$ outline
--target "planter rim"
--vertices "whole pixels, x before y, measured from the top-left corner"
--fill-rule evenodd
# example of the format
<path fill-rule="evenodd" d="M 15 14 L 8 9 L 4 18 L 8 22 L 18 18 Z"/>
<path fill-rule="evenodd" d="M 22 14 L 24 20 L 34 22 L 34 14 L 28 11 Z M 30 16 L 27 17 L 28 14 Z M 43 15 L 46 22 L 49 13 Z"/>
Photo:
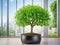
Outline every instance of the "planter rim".
<path fill-rule="evenodd" d="M 32 34 L 28 33 L 25 33 L 20 35 L 32 36 L 37 35 L 41 36 L 41 34 L 33 33 L 35 34 L 30 33 Z"/>

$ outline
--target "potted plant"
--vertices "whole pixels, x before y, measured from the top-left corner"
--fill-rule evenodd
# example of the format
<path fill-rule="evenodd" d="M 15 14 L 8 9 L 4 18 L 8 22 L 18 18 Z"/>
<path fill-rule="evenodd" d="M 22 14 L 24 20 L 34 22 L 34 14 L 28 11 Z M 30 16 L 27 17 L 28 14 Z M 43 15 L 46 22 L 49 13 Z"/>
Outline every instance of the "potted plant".
<path fill-rule="evenodd" d="M 31 44 L 35 44 L 40 43 L 41 39 L 41 34 L 38 34 L 33 32 L 33 28 L 35 25 L 39 26 L 43 26 L 44 24 L 44 26 L 48 25 L 49 17 L 48 11 L 47 10 L 42 8 L 42 7 L 35 5 L 26 5 L 28 6 L 24 6 L 16 12 L 15 19 L 16 24 L 19 26 L 25 26 L 30 25 L 31 27 L 31 31 L 32 32 L 28 33 L 21 34 L 21 37 L 22 43 Z"/>
<path fill-rule="evenodd" d="M 51 3 L 50 8 L 53 15 L 52 22 L 51 23 L 51 27 L 54 27 L 52 28 L 53 32 L 52 30 L 53 34 L 55 32 L 57 32 L 57 0 L 55 0 Z"/>

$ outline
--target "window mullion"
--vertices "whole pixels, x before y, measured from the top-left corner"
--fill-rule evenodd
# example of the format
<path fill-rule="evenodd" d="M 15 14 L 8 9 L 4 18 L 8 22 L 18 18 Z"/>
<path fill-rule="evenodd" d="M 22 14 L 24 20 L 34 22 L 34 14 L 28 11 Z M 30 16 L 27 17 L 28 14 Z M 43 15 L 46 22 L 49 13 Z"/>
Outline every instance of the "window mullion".
<path fill-rule="evenodd" d="M 3 0 L 1 0 L 1 25 L 2 29 L 1 34 L 2 36 L 3 26 Z"/>
<path fill-rule="evenodd" d="M 7 0 L 7 36 L 9 36 L 9 0 Z"/>

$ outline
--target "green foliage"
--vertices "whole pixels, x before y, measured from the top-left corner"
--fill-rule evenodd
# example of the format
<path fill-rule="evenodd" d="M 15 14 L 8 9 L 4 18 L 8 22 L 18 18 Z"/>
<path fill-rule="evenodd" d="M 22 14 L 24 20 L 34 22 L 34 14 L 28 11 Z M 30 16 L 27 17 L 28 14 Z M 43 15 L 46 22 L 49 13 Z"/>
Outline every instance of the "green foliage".
<path fill-rule="evenodd" d="M 53 14 L 56 15 L 57 13 L 57 0 L 54 0 L 54 2 L 52 2 L 50 7 Z"/>
<path fill-rule="evenodd" d="M 56 27 L 56 23 L 54 17 L 51 17 L 49 25 L 50 28 L 55 28 Z"/>
<path fill-rule="evenodd" d="M 0 35 L 1 37 L 1 32 L 2 28 L 0 26 Z"/>
<path fill-rule="evenodd" d="M 6 36 L 7 34 L 7 32 L 5 28 L 3 27 L 4 28 L 0 27 L 0 36 Z M 2 31 L 2 29 L 3 29 L 3 30 Z"/>
<path fill-rule="evenodd" d="M 13 27 L 9 27 L 9 36 L 14 36 L 15 35 L 15 31 Z"/>
<path fill-rule="evenodd" d="M 4 26 L 2 30 L 2 27 L 0 27 L 0 36 L 7 36 L 7 30 Z M 14 29 L 11 27 L 9 27 L 9 36 L 16 35 L 13 33 L 15 33 Z"/>
<path fill-rule="evenodd" d="M 57 36 L 58 35 L 57 32 L 53 32 L 55 33 L 49 33 L 48 36 Z"/>
<path fill-rule="evenodd" d="M 54 2 L 52 2 L 50 7 L 53 14 L 53 20 L 52 18 L 53 22 L 52 20 L 53 25 L 51 26 L 56 27 L 57 25 L 57 0 L 54 0 Z"/>
<path fill-rule="evenodd" d="M 29 6 L 24 6 L 16 12 L 15 19 L 16 24 L 19 26 L 23 26 L 30 25 L 32 23 L 33 26 L 38 25 L 42 26 L 45 25 L 45 26 L 48 25 L 49 17 L 48 11 L 47 10 L 42 8 L 43 7 L 32 5 L 27 5 Z"/>

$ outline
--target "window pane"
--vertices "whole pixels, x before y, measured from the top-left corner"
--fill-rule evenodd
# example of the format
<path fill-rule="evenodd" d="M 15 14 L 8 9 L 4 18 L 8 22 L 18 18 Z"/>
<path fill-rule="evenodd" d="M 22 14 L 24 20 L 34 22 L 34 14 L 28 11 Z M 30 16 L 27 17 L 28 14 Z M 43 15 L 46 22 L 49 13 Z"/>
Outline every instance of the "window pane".
<path fill-rule="evenodd" d="M 2 35 L 5 36 L 7 35 L 7 0 L 3 0 L 3 8 L 2 6 L 3 10 L 3 30 Z"/>
<path fill-rule="evenodd" d="M 31 26 L 30 25 L 26 26 L 25 27 L 24 31 L 26 32 L 23 33 L 27 33 L 31 32 Z"/>
<path fill-rule="evenodd" d="M 33 0 L 33 4 L 35 5 L 39 5 L 39 6 L 43 7 L 43 0 Z M 34 32 L 37 33 L 41 34 L 41 26 L 35 26 L 34 28 Z"/>
<path fill-rule="evenodd" d="M 23 5 L 23 0 L 17 0 L 17 9 L 21 8 Z"/>
<path fill-rule="evenodd" d="M 23 31 L 23 27 L 20 26 L 19 28 L 15 23 L 15 29 L 16 27 L 15 32 L 16 36 L 20 36 L 20 35 Z M 23 0 L 17 0 L 17 9 L 24 7 L 23 6 Z"/>
<path fill-rule="evenodd" d="M 24 29 L 24 33 L 32 32 L 31 31 L 30 24 L 29 26 L 25 26 Z M 23 5 L 32 5 L 32 0 L 25 0 L 25 4 Z"/>
<path fill-rule="evenodd" d="M 36 5 L 42 6 L 42 0 L 35 0 L 33 1 L 35 6 Z"/>
<path fill-rule="evenodd" d="M 51 4 L 54 2 L 54 0 L 48 0 L 48 11 L 49 11 L 49 15 L 50 15 L 50 21 L 49 22 L 50 24 L 49 24 L 48 36 L 57 36 L 57 26 L 56 27 L 54 27 L 57 20 L 57 19 L 56 17 L 57 17 L 57 15 L 54 16 L 53 12 L 51 11 L 51 7 L 50 6 L 51 6 Z M 56 7 L 55 7 L 56 9 L 55 10 L 57 9 L 57 4 Z M 55 12 L 56 13 L 56 12 Z M 56 17 L 55 16 L 56 16 Z M 56 25 L 57 25 L 57 24 Z"/>
<path fill-rule="evenodd" d="M 16 0 L 9 0 L 9 34 L 10 36 L 14 36 L 15 34 L 15 28 L 14 30 L 15 26 L 14 21 L 14 17 L 16 10 Z"/>
<path fill-rule="evenodd" d="M 25 0 L 25 5 L 32 5 L 32 0 Z"/>

